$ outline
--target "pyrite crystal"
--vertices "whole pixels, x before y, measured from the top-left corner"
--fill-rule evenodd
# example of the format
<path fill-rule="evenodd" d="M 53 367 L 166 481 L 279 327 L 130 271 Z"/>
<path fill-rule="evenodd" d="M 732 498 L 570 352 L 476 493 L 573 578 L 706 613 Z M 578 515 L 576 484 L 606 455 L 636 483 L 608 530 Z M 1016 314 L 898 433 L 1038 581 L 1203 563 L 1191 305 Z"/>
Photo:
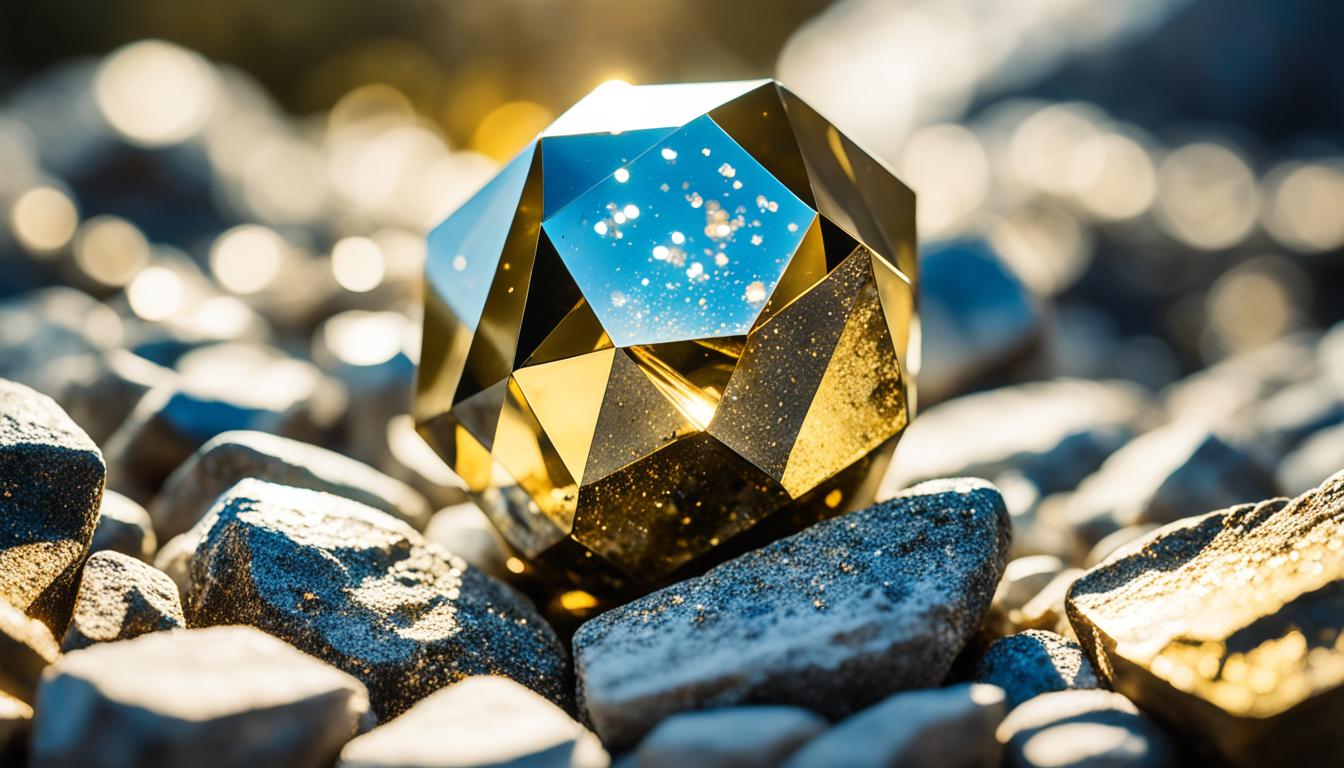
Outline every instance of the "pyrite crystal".
<path fill-rule="evenodd" d="M 914 194 L 884 167 L 786 88 L 769 80 L 688 85 L 601 86 L 556 121 L 429 236 L 424 338 L 415 411 L 420 433 L 465 480 L 509 543 L 544 574 L 595 592 L 646 590 L 743 545 L 870 502 L 874 484 L 911 415 L 916 351 Z"/>

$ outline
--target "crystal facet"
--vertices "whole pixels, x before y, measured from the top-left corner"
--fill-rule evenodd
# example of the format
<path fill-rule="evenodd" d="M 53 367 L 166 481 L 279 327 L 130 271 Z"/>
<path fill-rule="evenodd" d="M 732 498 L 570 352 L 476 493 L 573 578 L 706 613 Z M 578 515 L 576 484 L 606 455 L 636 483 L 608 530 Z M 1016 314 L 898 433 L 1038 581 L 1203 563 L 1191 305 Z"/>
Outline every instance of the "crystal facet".
<path fill-rule="evenodd" d="M 759 540 L 869 502 L 875 481 L 912 413 L 918 337 L 915 297 L 914 194 L 889 171 L 783 86 L 766 80 L 692 85 L 603 85 L 562 116 L 429 236 L 424 338 L 415 414 L 420 433 L 466 481 L 509 543 L 536 568 L 596 592 L 640 591 Z"/>

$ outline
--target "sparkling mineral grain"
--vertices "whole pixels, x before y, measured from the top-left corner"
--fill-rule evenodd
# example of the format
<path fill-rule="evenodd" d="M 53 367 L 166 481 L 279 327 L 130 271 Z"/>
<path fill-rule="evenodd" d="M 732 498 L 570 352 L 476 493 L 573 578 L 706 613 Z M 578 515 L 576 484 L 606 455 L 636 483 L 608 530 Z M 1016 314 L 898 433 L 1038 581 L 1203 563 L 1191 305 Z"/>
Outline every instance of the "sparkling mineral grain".
<path fill-rule="evenodd" d="M 924 483 L 889 501 L 818 525 L 721 565 L 703 574 L 602 614 L 581 626 L 574 639 L 580 698 L 595 729 L 609 746 L 630 746 L 662 719 L 677 712 L 746 704 L 778 704 L 804 707 L 833 718 L 843 717 L 900 690 L 939 685 L 983 617 L 1003 569 L 1009 540 L 1008 517 L 999 493 L 985 481 L 964 479 Z"/>
<path fill-rule="evenodd" d="M 166 574 L 139 560 L 114 552 L 98 552 L 90 557 L 84 568 L 73 615 L 62 642 L 62 651 L 67 652 L 84 648 L 96 643 L 124 640 L 152 632 L 186 627 L 177 587 Z"/>
<path fill-rule="evenodd" d="M 0 598 L 44 622 L 55 633 L 63 632 L 73 605 L 79 573 L 94 533 L 107 470 L 98 448 L 53 400 L 19 384 L 0 379 Z"/>
<path fill-rule="evenodd" d="M 1344 472 L 1294 500 L 1278 499 L 1235 507 L 1172 524 L 1145 541 L 1144 546 L 1093 569 L 1073 585 L 1068 598 L 1068 615 L 1084 648 L 1115 689 L 1187 733 L 1215 747 L 1227 761 L 1239 765 L 1335 765 L 1344 750 L 1344 730 L 1338 726 L 1344 711 Z"/>
<path fill-rule="evenodd" d="M 272 637 L 249 627 L 219 627 L 156 633 L 123 642 L 101 644 L 62 656 L 43 679 L 33 725 L 33 765 L 45 768 L 237 768 L 327 768 L 368 715 L 368 698 L 360 682 Z"/>
<path fill-rule="evenodd" d="M 557 702 L 565 702 L 566 654 L 555 634 L 524 598 L 460 559 L 426 543 L 416 531 L 387 514 L 342 497 L 249 479 L 228 490 L 198 527 L 199 540 L 190 563 L 191 588 L 185 607 L 190 625 L 247 624 L 266 630 L 358 677 L 368 686 L 373 707 L 381 719 L 395 716 L 435 690 L 470 675 L 498 674 L 510 677 Z"/>
<path fill-rule="evenodd" d="M 788 89 L 769 80 L 668 86 L 603 85 L 555 122 L 429 236 L 425 320 L 415 413 L 420 432 L 477 493 L 499 484 L 523 489 L 522 502 L 485 508 L 511 545 L 539 566 L 590 589 L 646 590 L 696 558 L 711 557 L 729 538 L 774 517 L 786 531 L 870 502 L 875 481 L 910 416 L 915 280 L 914 193 Z"/>

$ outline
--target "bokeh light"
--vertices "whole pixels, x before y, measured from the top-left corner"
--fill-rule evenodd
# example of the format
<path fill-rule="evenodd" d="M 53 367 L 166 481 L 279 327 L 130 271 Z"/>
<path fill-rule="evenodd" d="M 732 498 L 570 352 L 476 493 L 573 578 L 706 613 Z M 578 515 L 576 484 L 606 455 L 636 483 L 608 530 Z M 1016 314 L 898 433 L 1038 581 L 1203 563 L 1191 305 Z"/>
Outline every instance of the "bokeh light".
<path fill-rule="evenodd" d="M 347 237 L 337 242 L 333 248 L 331 256 L 331 267 L 336 282 L 345 289 L 354 292 L 367 292 L 381 285 L 386 272 L 385 258 L 377 243 L 367 237 Z"/>
<path fill-rule="evenodd" d="M 104 59 L 95 78 L 94 93 L 101 113 L 111 127 L 128 140 L 146 146 L 161 146 L 178 143 L 196 134 L 204 125 L 214 105 L 216 90 L 214 71 L 198 54 L 176 45 L 158 40 L 145 40 L 122 47 Z"/>
<path fill-rule="evenodd" d="M 52 186 L 38 186 L 23 193 L 15 202 L 10 213 L 10 225 L 19 243 L 30 251 L 41 253 L 56 251 L 67 245 L 75 233 L 78 222 L 78 212 L 74 202 L 67 194 Z"/>
<path fill-rule="evenodd" d="M 288 246 L 281 236 L 273 230 L 259 225 L 242 225 L 226 231 L 215 240 L 210 252 L 210 267 L 216 278 L 225 289 L 237 294 L 254 294 L 266 288 L 279 276 Z"/>
<path fill-rule="evenodd" d="M 150 257 L 150 246 L 143 234 L 134 225 L 123 219 L 113 216 L 100 216 L 89 219 L 79 228 L 75 243 L 75 260 L 84 273 L 97 282 L 107 286 L 121 287 L 125 285 L 148 264 Z"/>
<path fill-rule="evenodd" d="M 184 300 L 184 287 L 181 277 L 171 269 L 161 266 L 151 266 L 139 273 L 126 289 L 126 294 L 131 310 L 142 319 L 150 321 L 164 320 L 179 310 Z"/>
<path fill-rule="evenodd" d="M 1157 211 L 1159 225 L 1174 237 L 1192 247 L 1205 250 L 1226 249 L 1244 240 L 1256 224 L 1259 201 L 1255 178 L 1245 161 L 1228 146 L 1212 142 L 1199 142 L 1180 147 L 1163 160 L 1159 169 Z"/>
<path fill-rule="evenodd" d="M 1303 253 L 1321 252 L 1336 249 L 1344 245 L 1344 167 L 1338 164 L 1292 162 L 1274 169 L 1268 176 L 1264 223 L 1269 233 L 1284 246 Z"/>

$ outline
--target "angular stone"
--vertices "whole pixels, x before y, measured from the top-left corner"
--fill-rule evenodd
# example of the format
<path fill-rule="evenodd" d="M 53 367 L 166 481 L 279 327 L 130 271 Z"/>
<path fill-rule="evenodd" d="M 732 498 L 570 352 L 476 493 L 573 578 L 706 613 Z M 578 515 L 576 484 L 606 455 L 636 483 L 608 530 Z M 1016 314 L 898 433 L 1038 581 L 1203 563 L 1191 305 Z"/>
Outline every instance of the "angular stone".
<path fill-rule="evenodd" d="M 596 737 L 552 702 L 508 678 L 493 676 L 472 676 L 451 685 L 423 699 L 401 715 L 348 743 L 342 751 L 338 768 L 461 768 L 468 766 L 530 768 L 606 768 L 610 760 Z"/>
<path fill-rule="evenodd" d="M 247 479 L 221 495 L 214 509 L 199 525 L 200 542 L 191 559 L 191 588 L 185 607 L 190 625 L 249 624 L 266 630 L 360 678 L 369 688 L 373 709 L 383 718 L 395 716 L 438 688 L 473 674 L 500 674 L 515 679 L 555 701 L 565 701 L 566 654 L 557 637 L 525 599 L 458 558 L 429 545 L 409 526 L 382 512 L 338 496 Z"/>
<path fill-rule="evenodd" d="M 1057 557 L 1050 555 L 1033 555 L 1009 560 L 994 597 L 994 606 L 1006 612 L 1019 609 L 1038 593 L 1066 568 L 1065 563 Z"/>
<path fill-rule="evenodd" d="M 157 549 L 157 541 L 149 514 L 141 505 L 115 491 L 107 490 L 104 494 L 99 510 L 97 523 L 90 546 L 90 552 L 109 551 L 118 552 L 147 562 L 152 560 Z"/>
<path fill-rule="evenodd" d="M 1073 584 L 1068 597 L 1068 615 L 1083 647 L 1114 688 L 1184 731 L 1216 748 L 1228 762 L 1239 765 L 1311 765 L 1344 752 L 1344 737 L 1337 720 L 1344 707 L 1344 475 L 1342 471 L 1318 488 L 1293 500 L 1279 499 L 1239 506 L 1177 522 L 1155 533 L 1137 549 L 1103 563 Z"/>
<path fill-rule="evenodd" d="M 1005 691 L 1008 709 L 1013 709 L 1027 700 L 1044 693 L 1063 690 L 1100 688 L 1101 683 L 1091 664 L 1078 644 L 1050 631 L 1029 630 L 997 640 L 978 662 L 975 679 L 980 682 L 996 685 Z"/>
<path fill-rule="evenodd" d="M 797 749 L 827 729 L 830 725 L 825 719 L 805 709 L 779 706 L 756 706 L 752 707 L 732 707 L 679 714 L 664 720 L 640 743 L 637 754 L 639 768 L 676 768 L 693 765 L 703 768 L 771 768 L 780 764 Z"/>
<path fill-rule="evenodd" d="M 210 509 L 219 495 L 240 480 L 250 477 L 279 484 L 325 492 L 351 499 L 395 516 L 419 530 L 427 524 L 430 514 L 428 502 L 413 489 L 367 465 L 326 449 L 275 435 L 252 431 L 229 431 L 213 438 L 170 475 L 150 509 L 157 535 L 165 541 L 192 528 Z"/>
<path fill-rule="evenodd" d="M 124 642 L 101 644 L 63 656 L 44 677 L 36 708 L 32 746 L 34 764 L 52 768 L 169 768 L 186 765 L 213 768 L 244 765 L 253 768 L 319 768 L 329 766 L 369 713 L 366 693 L 359 681 L 259 631 L 246 627 L 220 627 L 155 633 Z"/>
<path fill-rule="evenodd" d="M 186 627 L 177 587 L 166 574 L 139 560 L 114 552 L 100 552 L 91 555 L 84 568 L 73 615 L 62 642 L 62 652 L 68 652 L 84 648 L 94 644 L 129 639 L 148 633 Z"/>
<path fill-rule="evenodd" d="M 343 387 L 322 375 L 314 365 L 262 344 L 227 343 L 205 346 L 187 353 L 177 362 L 179 377 L 148 392 L 106 444 L 112 487 L 140 503 L 148 505 L 168 475 L 210 439 L 230 430 L 253 430 L 278 434 L 302 440 L 316 440 L 336 422 L 347 403 Z"/>
<path fill-rule="evenodd" d="M 1123 768 L 1166 768 L 1179 764 L 1177 750 L 1166 732 L 1140 713 L 1130 701 L 1120 694 L 1101 690 L 1071 690 L 1042 694 L 1013 709 L 999 726 L 997 737 L 1004 745 L 1004 765 L 1016 768 L 1094 768 L 1100 766 Z"/>
<path fill-rule="evenodd" d="M 992 768 L 998 765 L 1001 748 L 994 735 L 1006 712 L 1003 692 L 992 685 L 962 684 L 944 688 L 899 693 L 845 720 L 806 745 L 783 764 L 785 768 L 830 768 L 837 765 L 852 768 L 884 768 L 888 766 L 959 766 Z"/>
<path fill-rule="evenodd" d="M 0 764 L 20 766 L 25 764 L 27 743 L 33 715 L 33 711 L 30 705 L 0 690 Z"/>
<path fill-rule="evenodd" d="M 1051 631 L 1066 636 L 1073 636 L 1073 630 L 1067 619 L 1065 604 L 1067 592 L 1072 585 L 1085 571 L 1076 567 L 1061 572 L 1036 595 L 1026 602 L 1019 611 L 1010 615 L 1010 619 L 1015 627 L 1021 630 L 1035 629 Z"/>
<path fill-rule="evenodd" d="M 5 692 L 24 701 L 32 702 L 43 669 L 59 656 L 59 647 L 44 623 L 28 616 L 0 598 L 0 692 Z"/>
<path fill-rule="evenodd" d="M 177 588 L 184 606 L 191 587 L 191 573 L 190 569 L 191 559 L 200 541 L 200 531 L 196 528 L 172 538 L 157 551 L 153 565 L 171 579 Z"/>
<path fill-rule="evenodd" d="M 425 539 L 464 559 L 471 565 L 498 579 L 504 580 L 517 575 L 515 569 L 521 570 L 522 562 L 514 558 L 512 570 L 509 566 L 512 556 L 489 519 L 476 504 L 464 503 L 439 510 L 431 518 L 424 532 Z"/>
<path fill-rule="evenodd" d="M 46 623 L 55 632 L 62 632 L 70 615 L 79 573 L 92 539 L 103 492 L 106 469 L 101 453 L 83 431 L 49 398 L 19 384 L 0 379 L 0 598 Z"/>
<path fill-rule="evenodd" d="M 899 690 L 938 685 L 984 615 L 1004 565 L 1009 535 L 1007 514 L 997 490 L 983 481 L 963 479 L 926 483 L 884 503 L 825 522 L 590 620 L 579 629 L 574 639 L 580 698 L 597 733 L 612 747 L 633 744 L 660 720 L 677 712 L 744 704 L 779 704 L 805 707 L 831 717 L 843 717 Z"/>

